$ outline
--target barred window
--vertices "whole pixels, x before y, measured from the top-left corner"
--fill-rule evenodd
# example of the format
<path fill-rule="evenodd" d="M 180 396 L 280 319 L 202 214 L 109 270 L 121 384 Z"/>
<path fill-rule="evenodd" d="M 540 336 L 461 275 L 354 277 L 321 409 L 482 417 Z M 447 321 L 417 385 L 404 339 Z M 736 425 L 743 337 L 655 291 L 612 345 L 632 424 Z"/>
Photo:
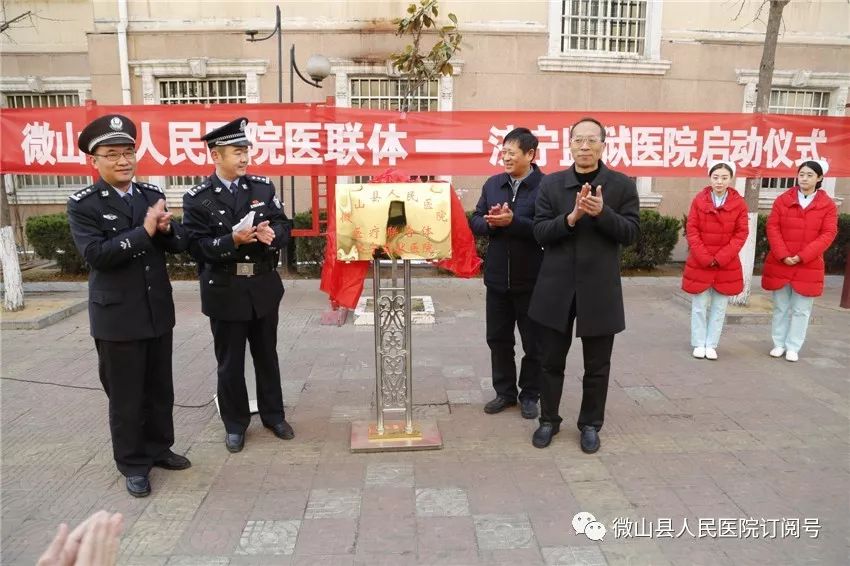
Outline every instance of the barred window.
<path fill-rule="evenodd" d="M 246 78 L 194 79 L 159 79 L 159 103 L 164 104 L 188 104 L 247 103 L 246 84 Z M 173 189 L 187 189 L 201 182 L 205 178 L 201 176 L 168 176 L 167 181 L 167 187 Z"/>
<path fill-rule="evenodd" d="M 560 52 L 577 50 L 610 53 L 643 55 L 645 50 L 647 26 L 647 0 L 562 0 L 561 7 Z"/>
<path fill-rule="evenodd" d="M 386 110 L 399 110 L 412 85 L 410 80 L 385 77 L 356 77 L 350 79 L 350 104 L 352 108 L 362 108 Z M 431 80 L 420 85 L 410 97 L 409 111 L 438 111 L 439 101 L 438 80 Z"/>
<path fill-rule="evenodd" d="M 78 106 L 80 102 L 78 92 L 71 93 L 53 92 L 51 93 L 24 93 L 4 94 L 4 105 L 8 108 L 33 108 Z M 47 188 L 66 189 L 69 193 L 86 186 L 93 182 L 91 177 L 85 176 L 27 175 L 16 175 L 17 185 L 20 189 L 42 189 Z"/>
<path fill-rule="evenodd" d="M 814 115 L 825 116 L 829 113 L 830 95 L 829 91 L 798 89 L 771 89 L 768 113 L 803 115 Z M 789 178 L 771 178 L 762 180 L 762 188 L 771 189 L 786 189 L 796 185 L 797 180 L 794 176 Z"/>
<path fill-rule="evenodd" d="M 235 103 L 247 103 L 246 78 L 224 78 L 222 79 L 159 79 L 159 100 L 160 104 Z"/>

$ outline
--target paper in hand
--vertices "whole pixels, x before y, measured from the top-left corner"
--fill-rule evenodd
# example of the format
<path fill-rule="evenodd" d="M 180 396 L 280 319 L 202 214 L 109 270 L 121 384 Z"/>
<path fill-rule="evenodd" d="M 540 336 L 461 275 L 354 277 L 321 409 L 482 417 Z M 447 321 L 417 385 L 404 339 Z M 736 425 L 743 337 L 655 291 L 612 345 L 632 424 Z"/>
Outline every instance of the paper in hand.
<path fill-rule="evenodd" d="M 254 211 L 249 211 L 237 224 L 233 226 L 233 232 L 241 231 L 254 225 L 253 224 L 255 213 Z"/>

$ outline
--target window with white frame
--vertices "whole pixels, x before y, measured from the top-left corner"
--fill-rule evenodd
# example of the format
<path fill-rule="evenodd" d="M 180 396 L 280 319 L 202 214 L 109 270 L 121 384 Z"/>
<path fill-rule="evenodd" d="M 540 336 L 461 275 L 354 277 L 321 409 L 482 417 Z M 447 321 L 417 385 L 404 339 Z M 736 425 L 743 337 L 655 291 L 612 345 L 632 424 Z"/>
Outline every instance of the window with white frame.
<path fill-rule="evenodd" d="M 411 95 L 410 90 L 414 85 L 412 81 L 384 76 L 385 77 L 351 77 L 349 85 L 349 99 L 351 108 L 363 108 L 385 110 L 398 110 L 402 107 L 404 99 L 409 99 L 408 111 L 437 111 L 439 106 L 439 84 L 437 80 L 427 81 L 418 86 Z"/>
<path fill-rule="evenodd" d="M 79 106 L 80 102 L 79 92 L 61 92 L 39 93 L 16 92 L 16 93 L 3 93 L 3 106 L 9 108 L 33 108 Z M 17 187 L 23 189 L 42 189 L 46 188 L 67 189 L 69 193 L 92 183 L 92 178 L 87 176 L 49 175 L 16 175 Z"/>
<path fill-rule="evenodd" d="M 823 116 L 828 115 L 830 107 L 830 92 L 825 90 L 778 88 L 772 88 L 770 95 L 768 113 L 803 115 L 816 115 Z M 796 185 L 796 177 L 788 178 L 769 178 L 762 179 L 762 187 L 769 189 L 786 189 Z"/>
<path fill-rule="evenodd" d="M 159 103 L 164 104 L 194 104 L 247 103 L 246 82 L 245 77 L 231 77 L 229 78 L 212 78 L 208 79 L 190 78 L 176 78 L 158 79 Z M 168 176 L 167 181 L 167 187 L 173 189 L 189 188 L 201 182 L 204 176 Z"/>
<path fill-rule="evenodd" d="M 560 33 L 560 47 L 562 52 L 575 50 L 618 53 L 642 55 L 645 49 L 647 14 L 647 0 L 563 0 L 562 7 Z"/>
<path fill-rule="evenodd" d="M 662 1 L 649 0 L 549 0 L 549 43 L 547 55 L 538 58 L 538 68 L 543 71 L 591 72 L 664 75 L 671 66 L 671 62 L 660 59 Z"/>
<path fill-rule="evenodd" d="M 194 78 L 171 78 L 158 80 L 159 100 L 160 104 L 192 104 L 247 103 L 246 81 L 244 77 L 202 79 Z"/>

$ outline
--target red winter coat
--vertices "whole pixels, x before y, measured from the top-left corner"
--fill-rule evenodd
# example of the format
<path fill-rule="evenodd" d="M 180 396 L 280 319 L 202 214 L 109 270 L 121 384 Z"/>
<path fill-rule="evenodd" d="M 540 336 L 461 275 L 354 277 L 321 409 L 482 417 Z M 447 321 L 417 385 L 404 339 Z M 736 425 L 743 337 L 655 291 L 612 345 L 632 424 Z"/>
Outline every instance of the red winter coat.
<path fill-rule="evenodd" d="M 799 188 L 795 186 L 778 196 L 775 200 L 767 222 L 767 235 L 770 249 L 765 262 L 762 278 L 762 287 L 766 290 L 777 290 L 790 283 L 794 291 L 801 295 L 812 297 L 820 296 L 823 291 L 825 266 L 823 258 L 824 253 L 837 235 L 837 207 L 831 198 L 822 190 L 818 190 L 811 204 L 804 210 L 800 205 L 798 199 Z M 794 266 L 785 265 L 782 260 L 797 255 L 801 261 Z"/>
<path fill-rule="evenodd" d="M 690 247 L 683 274 L 682 289 L 688 293 L 697 294 L 711 288 L 724 295 L 736 295 L 743 290 L 742 266 L 738 254 L 747 239 L 748 231 L 748 220 L 746 203 L 739 193 L 731 188 L 727 189 L 726 201 L 719 207 L 715 207 L 712 198 L 712 189 L 709 185 L 696 195 L 692 202 L 687 220 L 686 235 Z"/>

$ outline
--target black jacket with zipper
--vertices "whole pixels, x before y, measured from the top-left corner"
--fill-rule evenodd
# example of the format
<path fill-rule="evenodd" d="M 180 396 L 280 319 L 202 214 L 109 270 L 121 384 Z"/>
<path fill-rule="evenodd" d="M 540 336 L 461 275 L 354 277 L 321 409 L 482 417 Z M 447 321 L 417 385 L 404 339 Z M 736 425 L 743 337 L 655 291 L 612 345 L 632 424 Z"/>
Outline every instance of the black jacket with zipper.
<path fill-rule="evenodd" d="M 543 253 L 540 244 L 534 239 L 533 224 L 538 187 L 544 175 L 536 164 L 532 164 L 532 172 L 521 183 L 514 198 L 512 194 L 509 174 L 503 173 L 490 177 L 483 186 L 482 193 L 470 222 L 473 233 L 480 236 L 489 236 L 489 242 L 485 261 L 484 282 L 489 289 L 499 292 L 532 292 L 542 260 Z M 492 228 L 486 223 L 484 216 L 488 214 L 491 206 L 508 203 L 514 214 L 512 223 L 506 227 Z"/>

